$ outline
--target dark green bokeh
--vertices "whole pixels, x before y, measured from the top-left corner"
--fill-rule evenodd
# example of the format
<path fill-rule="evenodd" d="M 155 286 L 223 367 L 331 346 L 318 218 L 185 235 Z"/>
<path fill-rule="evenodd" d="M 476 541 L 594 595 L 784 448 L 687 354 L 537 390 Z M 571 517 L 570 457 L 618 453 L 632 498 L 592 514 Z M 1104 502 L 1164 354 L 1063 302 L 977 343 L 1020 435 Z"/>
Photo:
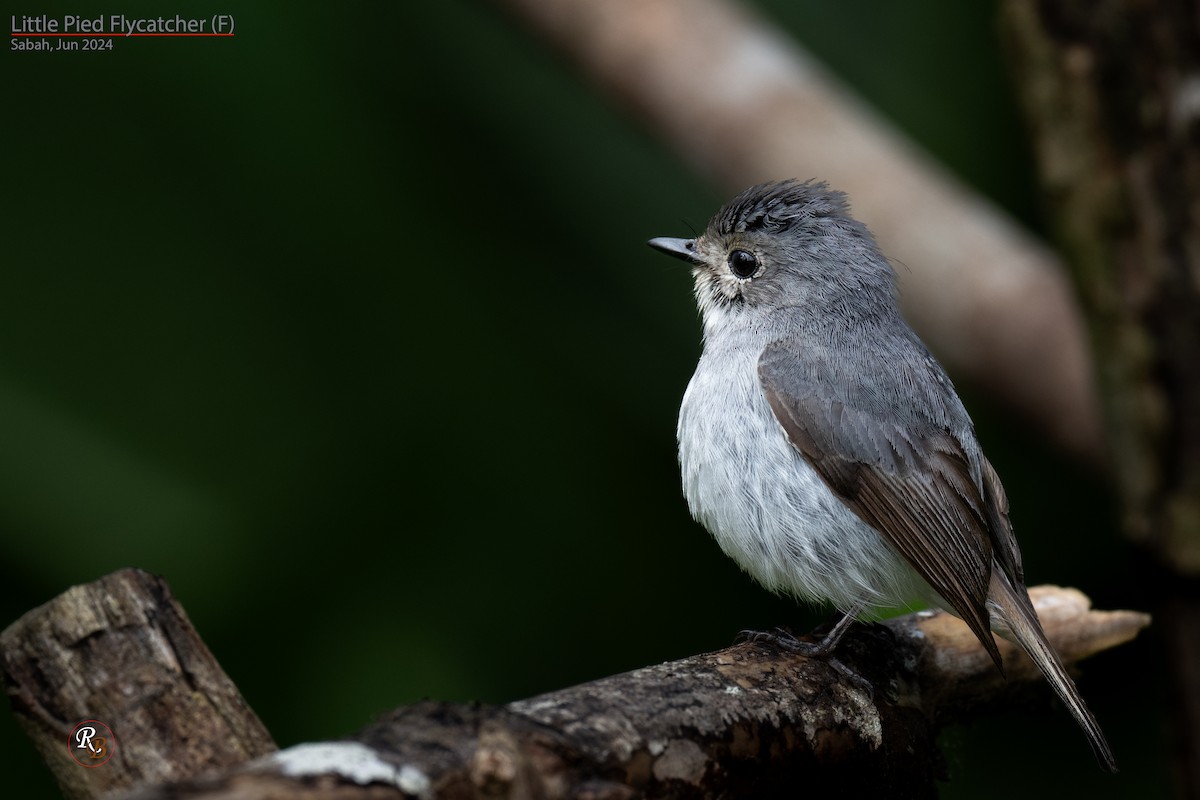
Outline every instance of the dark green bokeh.
<path fill-rule="evenodd" d="M 344 4 L 328 10 L 265 2 L 239 11 L 235 40 L 119 40 L 113 53 L 6 54 L 5 266 L 0 301 L 0 625 L 68 587 L 131 564 L 165 575 L 213 651 L 282 744 L 346 734 L 389 707 L 427 697 L 498 702 L 727 644 L 739 628 L 811 624 L 822 616 L 752 586 L 689 519 L 678 489 L 673 433 L 677 406 L 700 346 L 687 272 L 642 245 L 649 236 L 687 234 L 724 201 L 491 6 L 446 0 L 423 4 Z M 764 9 L 909 133 L 979 189 L 1036 227 L 1032 171 L 996 48 L 991 6 L 950 2 L 802 4 L 773 0 Z M 1125 769 L 1118 779 L 1100 775 L 1066 712 L 1042 703 L 948 733 L 949 797 L 1026 795 L 1152 796 L 1165 792 L 1162 695 L 1130 697 L 1126 686 L 1163 686 L 1147 642 L 1093 661 L 1082 684 Z M 1138 607 L 1103 486 L 1057 458 L 1003 409 L 963 386 L 987 447 L 1008 486 L 1032 582 L 1079 584 L 1107 607 Z M 52 795 L 54 788 L 8 713 L 0 713 L 0 746 L 16 796 Z M 142 3 L 80 12 L 156 16 L 168 9 Z M 214 7 L 184 2 L 169 12 L 208 17 Z"/>

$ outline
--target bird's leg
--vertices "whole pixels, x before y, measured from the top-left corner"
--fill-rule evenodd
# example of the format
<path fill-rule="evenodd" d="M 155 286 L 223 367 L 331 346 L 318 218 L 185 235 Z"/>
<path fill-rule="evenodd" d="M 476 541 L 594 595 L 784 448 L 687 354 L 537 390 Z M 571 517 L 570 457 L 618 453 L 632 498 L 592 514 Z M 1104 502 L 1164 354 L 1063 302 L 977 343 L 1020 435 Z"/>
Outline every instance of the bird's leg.
<path fill-rule="evenodd" d="M 832 653 L 858 615 L 865 607 L 865 603 L 857 603 L 848 611 L 843 613 L 837 624 L 817 643 L 801 641 L 789 632 L 780 628 L 769 631 L 742 630 L 738 637 L 747 641 L 773 643 L 784 649 L 813 658 L 828 658 Z"/>
<path fill-rule="evenodd" d="M 825 661 L 838 672 L 856 685 L 873 695 L 872 687 L 868 681 L 833 656 L 833 652 L 858 615 L 865 607 L 865 603 L 857 603 L 849 610 L 819 642 L 811 642 L 801 641 L 789 632 L 778 628 L 773 631 L 741 631 L 739 636 L 747 641 L 767 643 L 773 644 L 782 649 L 810 658 L 817 658 Z"/>

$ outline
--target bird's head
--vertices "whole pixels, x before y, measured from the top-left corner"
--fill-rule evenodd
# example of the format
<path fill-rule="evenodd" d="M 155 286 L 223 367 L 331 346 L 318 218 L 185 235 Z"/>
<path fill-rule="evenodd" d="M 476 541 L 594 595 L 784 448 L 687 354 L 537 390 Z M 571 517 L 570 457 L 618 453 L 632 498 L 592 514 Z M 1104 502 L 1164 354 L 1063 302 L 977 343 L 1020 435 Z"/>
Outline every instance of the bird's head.
<path fill-rule="evenodd" d="M 710 221 L 705 231 L 695 239 L 657 238 L 647 242 L 653 248 L 692 263 L 696 298 L 707 325 L 734 322 L 758 324 L 765 313 L 832 310 L 850 317 L 865 309 L 895 309 L 895 275 L 865 226 L 850 217 L 846 197 L 820 182 L 789 180 L 752 186 L 727 203 Z"/>

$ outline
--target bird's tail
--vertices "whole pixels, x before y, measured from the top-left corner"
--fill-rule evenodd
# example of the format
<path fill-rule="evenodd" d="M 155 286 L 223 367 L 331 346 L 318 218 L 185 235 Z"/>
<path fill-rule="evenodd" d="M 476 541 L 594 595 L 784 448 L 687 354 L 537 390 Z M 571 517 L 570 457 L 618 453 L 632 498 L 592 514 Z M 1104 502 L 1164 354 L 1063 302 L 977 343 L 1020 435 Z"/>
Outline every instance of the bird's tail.
<path fill-rule="evenodd" d="M 1098 760 L 1109 771 L 1116 772 L 1117 768 L 1112 752 L 1098 724 L 1086 705 L 1060 659 L 1047 640 L 1027 592 L 1022 588 L 1015 588 L 1002 570 L 994 568 L 989 589 L 989 601 L 998 613 L 999 621 L 1007 630 L 997 630 L 1007 638 L 1014 639 L 1036 664 L 1061 700 L 1068 708 L 1087 737 Z"/>

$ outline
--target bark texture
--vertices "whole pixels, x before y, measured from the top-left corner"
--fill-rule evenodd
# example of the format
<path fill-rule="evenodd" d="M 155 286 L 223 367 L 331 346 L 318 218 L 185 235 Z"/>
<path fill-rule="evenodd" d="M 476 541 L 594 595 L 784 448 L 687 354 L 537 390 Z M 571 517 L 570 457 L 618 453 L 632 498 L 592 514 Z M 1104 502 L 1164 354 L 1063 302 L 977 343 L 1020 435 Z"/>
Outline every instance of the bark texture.
<path fill-rule="evenodd" d="M 74 590 L 23 617 L 0 636 L 10 699 L 69 797 L 92 797 L 110 788 L 137 787 L 130 798 L 440 798 L 510 797 L 515 798 L 754 797 L 782 794 L 802 784 L 808 792 L 922 798 L 934 796 L 940 765 L 934 739 L 939 726 L 1043 686 L 1032 663 L 1013 644 L 999 642 L 1009 677 L 1006 682 L 962 621 L 940 612 L 921 612 L 880 624 L 856 626 L 838 648 L 838 660 L 849 669 L 750 643 L 626 673 L 499 707 L 428 702 L 396 710 L 348 740 L 303 744 L 244 764 L 273 748 L 269 738 L 213 663 L 161 581 L 134 570 Z M 1040 586 L 1031 591 L 1049 637 L 1068 664 L 1133 638 L 1150 620 L 1140 613 L 1091 611 L 1086 597 L 1074 590 Z M 80 768 L 66 754 L 66 734 L 79 718 L 98 718 L 114 729 L 118 743 L 112 762 L 96 769 Z M 1083 736 L 1064 744 L 1064 758 L 1089 759 Z"/>
<path fill-rule="evenodd" d="M 1002 8 L 1013 64 L 1033 134 L 1049 208 L 1085 307 L 1106 405 L 1107 436 L 1120 492 L 1125 533 L 1153 555 L 1147 593 L 1156 593 L 1175 683 L 1179 777 L 1183 795 L 1200 798 L 1200 648 L 1196 648 L 1200 603 L 1200 4 L 1183 0 L 1144 3 L 1137 0 L 1008 0 Z"/>
<path fill-rule="evenodd" d="M 272 738 L 217 663 L 162 579 L 130 568 L 71 590 L 27 613 L 0 634 L 0 650 L 6 691 L 15 716 L 35 745 L 67 798 L 94 798 L 110 791 L 195 776 L 200 772 L 239 764 L 276 750 Z M 112 729 L 116 739 L 111 758 L 101 766 L 84 769 L 72 759 L 67 739 L 79 721 L 97 719 Z"/>

